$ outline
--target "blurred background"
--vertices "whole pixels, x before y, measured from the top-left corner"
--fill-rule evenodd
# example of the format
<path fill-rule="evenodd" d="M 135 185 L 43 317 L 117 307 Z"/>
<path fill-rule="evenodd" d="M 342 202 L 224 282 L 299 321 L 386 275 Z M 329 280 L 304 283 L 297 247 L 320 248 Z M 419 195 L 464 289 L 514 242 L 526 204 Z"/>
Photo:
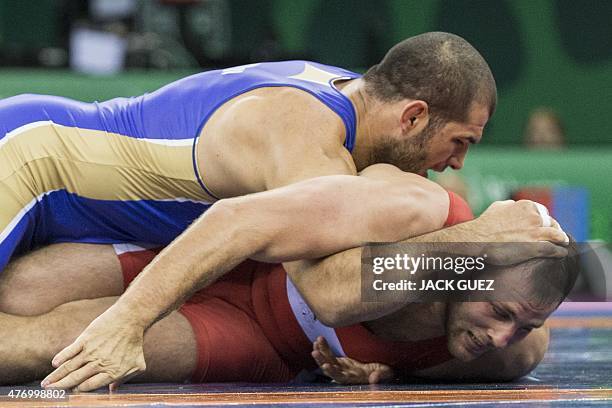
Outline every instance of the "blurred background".
<path fill-rule="evenodd" d="M 309 59 L 362 72 L 378 61 L 393 44 L 409 36 L 437 29 L 460 34 L 477 47 L 489 62 L 497 81 L 499 93 L 498 110 L 486 130 L 482 144 L 471 151 L 464 169 L 458 173 L 445 173 L 436 180 L 466 197 L 477 214 L 492 201 L 509 198 L 534 198 L 544 203 L 578 239 L 612 241 L 612 79 L 612 1 L 602 0 L 195 0 L 0 0 L 0 98 L 23 93 L 55 94 L 88 101 L 141 94 L 186 75 L 204 70 L 269 60 Z"/>

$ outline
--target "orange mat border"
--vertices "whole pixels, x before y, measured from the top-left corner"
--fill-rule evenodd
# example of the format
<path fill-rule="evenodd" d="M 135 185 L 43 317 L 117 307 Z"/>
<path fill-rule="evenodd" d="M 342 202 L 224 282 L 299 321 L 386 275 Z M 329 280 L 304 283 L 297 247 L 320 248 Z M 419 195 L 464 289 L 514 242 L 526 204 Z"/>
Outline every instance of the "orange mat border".
<path fill-rule="evenodd" d="M 0 399 L 0 405 L 9 407 L 26 406 L 34 408 L 56 406 L 62 407 L 79 406 L 83 407 L 124 406 L 158 403 L 199 405 L 203 406 L 218 404 L 238 404 L 311 403 L 315 404 L 386 403 L 401 402 L 424 403 L 463 402 L 470 403 L 486 402 L 583 401 L 612 401 L 612 388 L 590 389 L 557 389 L 544 388 L 540 389 L 490 390 L 429 390 L 401 391 L 362 391 L 294 392 L 234 393 L 149 394 L 87 394 L 71 395 L 68 401 L 45 402 L 32 400 L 24 401 L 11 400 L 4 397 Z"/>
<path fill-rule="evenodd" d="M 567 317 L 553 317 L 547 320 L 546 325 L 551 328 L 612 328 L 612 318 L 608 317 L 587 317 L 589 318 L 581 317 L 569 316 Z"/>

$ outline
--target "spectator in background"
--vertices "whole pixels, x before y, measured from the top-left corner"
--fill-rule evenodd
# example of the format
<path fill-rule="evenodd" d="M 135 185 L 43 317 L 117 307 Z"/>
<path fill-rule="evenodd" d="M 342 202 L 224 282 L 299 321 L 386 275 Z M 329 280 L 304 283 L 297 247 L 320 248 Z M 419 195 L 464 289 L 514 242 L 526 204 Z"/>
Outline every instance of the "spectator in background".
<path fill-rule="evenodd" d="M 535 109 L 530 115 L 526 123 L 524 130 L 523 141 L 525 146 L 530 149 L 543 149 L 558 150 L 564 148 L 565 144 L 565 131 L 561 120 L 558 114 L 549 108 L 541 107 Z"/>

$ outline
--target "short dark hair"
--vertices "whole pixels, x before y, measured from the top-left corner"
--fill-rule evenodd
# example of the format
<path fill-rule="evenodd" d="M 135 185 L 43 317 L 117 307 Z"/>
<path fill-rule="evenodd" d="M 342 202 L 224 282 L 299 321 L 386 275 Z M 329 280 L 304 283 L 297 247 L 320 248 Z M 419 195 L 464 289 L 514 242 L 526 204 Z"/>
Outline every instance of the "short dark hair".
<path fill-rule="evenodd" d="M 516 266 L 526 272 L 528 285 L 525 289 L 529 292 L 527 295 L 532 305 L 538 307 L 560 304 L 568 295 L 574 286 L 580 271 L 580 262 L 579 249 L 577 244 L 571 236 L 568 248 L 568 255 L 563 258 L 538 258 L 532 259 Z"/>
<path fill-rule="evenodd" d="M 429 32 L 406 39 L 391 48 L 380 63 L 373 66 L 365 73 L 366 92 L 384 101 L 391 101 L 405 98 L 422 100 L 428 103 L 431 116 L 442 118 L 443 122 L 451 121 L 466 122 L 468 114 L 474 102 L 489 107 L 489 116 L 493 115 L 497 100 L 497 92 L 494 78 L 488 65 L 480 53 L 464 39 L 456 35 L 442 32 Z"/>

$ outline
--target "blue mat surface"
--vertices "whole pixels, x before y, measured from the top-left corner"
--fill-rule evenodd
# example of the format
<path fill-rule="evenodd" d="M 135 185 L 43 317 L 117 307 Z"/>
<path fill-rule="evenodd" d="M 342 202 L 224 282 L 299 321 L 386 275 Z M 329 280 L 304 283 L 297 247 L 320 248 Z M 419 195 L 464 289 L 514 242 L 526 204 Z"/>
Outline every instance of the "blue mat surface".
<path fill-rule="evenodd" d="M 18 402 L 0 398 L 0 406 L 118 406 L 141 407 L 164 406 L 229 406 L 284 407 L 295 408 L 321 406 L 334 407 L 457 407 L 461 406 L 494 407 L 542 406 L 551 407 L 595 407 L 612 406 L 612 313 L 605 314 L 598 310 L 594 316 L 589 316 L 584 309 L 577 319 L 573 313 L 560 312 L 552 321 L 551 340 L 550 348 L 544 360 L 530 375 L 512 383 L 448 384 L 425 382 L 398 385 L 342 386 L 331 384 L 200 384 L 128 384 L 112 395 L 102 390 L 95 393 L 71 395 L 69 401 L 59 401 L 54 404 L 33 401 Z M 11 387 L 0 387 L 0 395 L 6 395 Z"/>

